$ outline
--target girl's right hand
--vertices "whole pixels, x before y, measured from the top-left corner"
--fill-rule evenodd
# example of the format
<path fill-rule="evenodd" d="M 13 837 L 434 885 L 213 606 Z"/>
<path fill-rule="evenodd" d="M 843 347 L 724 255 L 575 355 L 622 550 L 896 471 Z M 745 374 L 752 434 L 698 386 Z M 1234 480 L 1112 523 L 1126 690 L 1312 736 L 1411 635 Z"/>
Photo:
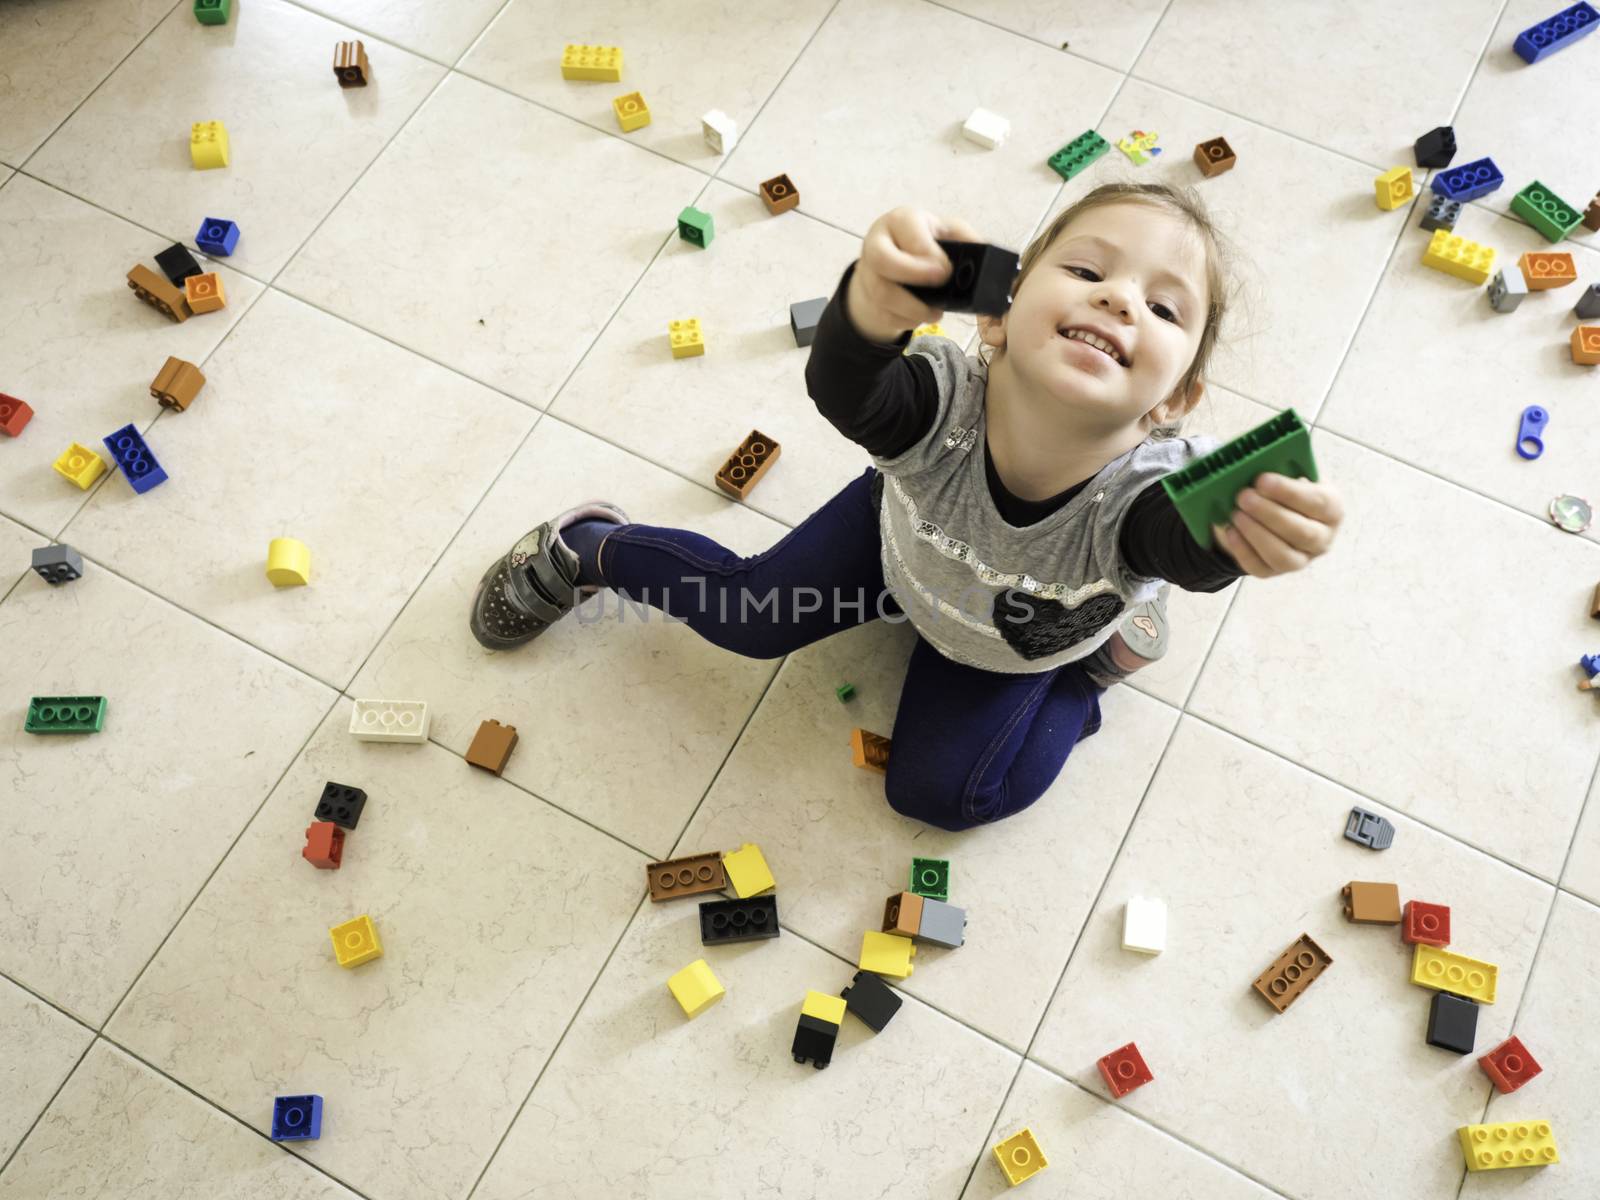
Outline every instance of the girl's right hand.
<path fill-rule="evenodd" d="M 936 239 L 980 241 L 975 231 L 960 219 L 940 217 L 927 211 L 902 205 L 879 217 L 868 230 L 846 296 L 847 315 L 863 337 L 880 342 L 894 342 L 905 331 L 937 320 L 944 314 L 915 297 L 904 285 L 935 286 L 948 280 L 952 267 Z"/>

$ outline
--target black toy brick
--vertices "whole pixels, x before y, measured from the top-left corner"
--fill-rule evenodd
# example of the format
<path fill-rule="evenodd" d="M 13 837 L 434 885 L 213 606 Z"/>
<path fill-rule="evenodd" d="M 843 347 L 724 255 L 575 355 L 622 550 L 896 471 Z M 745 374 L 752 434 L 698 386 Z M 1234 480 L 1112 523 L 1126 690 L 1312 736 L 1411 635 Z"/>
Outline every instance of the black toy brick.
<path fill-rule="evenodd" d="M 803 1063 L 809 1059 L 817 1070 L 823 1069 L 829 1064 L 839 1030 L 839 1026 L 816 1017 L 803 1014 L 799 1017 L 792 1048 L 794 1060 L 798 1063 Z"/>
<path fill-rule="evenodd" d="M 1475 1038 L 1479 1007 L 1475 1002 L 1443 991 L 1434 993 L 1431 1003 L 1426 1040 L 1428 1044 L 1463 1055 L 1472 1053 L 1475 1047 Z"/>
<path fill-rule="evenodd" d="M 698 906 L 702 943 L 710 945 L 771 939 L 780 935 L 776 895 L 767 894 L 743 899 L 716 900 L 703 902 Z"/>
<path fill-rule="evenodd" d="M 53 544 L 33 549 L 31 557 L 31 567 L 48 583 L 55 586 L 80 578 L 83 572 L 83 563 L 80 555 L 72 547 L 62 544 Z"/>
<path fill-rule="evenodd" d="M 315 820 L 320 821 L 330 821 L 347 830 L 352 830 L 356 828 L 367 798 L 364 790 L 330 781 L 325 786 L 324 792 L 315 812 Z"/>
<path fill-rule="evenodd" d="M 194 258 L 182 244 L 174 243 L 171 247 L 155 255 L 155 260 L 165 276 L 175 287 L 182 288 L 186 278 L 204 273 Z"/>
<path fill-rule="evenodd" d="M 1392 844 L 1395 832 L 1394 826 L 1386 818 L 1358 807 L 1353 807 L 1350 811 L 1343 837 L 1376 850 L 1386 849 Z"/>
<path fill-rule="evenodd" d="M 881 1032 L 901 1007 L 903 1001 L 883 979 L 873 972 L 862 970 L 854 975 L 852 985 L 842 990 L 841 995 L 845 1000 L 847 1011 L 852 1012 L 875 1032 Z"/>
<path fill-rule="evenodd" d="M 908 287 L 909 291 L 930 306 L 946 312 L 964 312 L 997 316 L 1008 312 L 1012 299 L 1011 288 L 1019 269 L 1019 259 L 1016 253 L 993 245 L 939 239 L 938 244 L 950 259 L 952 266 L 950 278 L 940 285 Z"/>
<path fill-rule="evenodd" d="M 1455 154 L 1457 147 L 1453 127 L 1443 126 L 1434 129 L 1418 138 L 1414 145 L 1414 150 L 1417 166 L 1422 168 L 1439 169 L 1448 168 Z"/>

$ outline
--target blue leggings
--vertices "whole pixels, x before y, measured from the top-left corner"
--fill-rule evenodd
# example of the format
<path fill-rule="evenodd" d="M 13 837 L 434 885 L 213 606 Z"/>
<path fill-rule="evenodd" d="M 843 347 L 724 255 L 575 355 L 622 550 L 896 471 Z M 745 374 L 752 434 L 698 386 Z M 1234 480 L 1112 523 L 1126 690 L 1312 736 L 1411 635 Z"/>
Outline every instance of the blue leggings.
<path fill-rule="evenodd" d="M 600 544 L 597 567 L 605 583 L 632 603 L 645 603 L 685 622 L 709 642 L 750 658 L 777 658 L 834 633 L 877 618 L 904 619 L 881 575 L 879 520 L 872 496 L 873 468 L 869 468 L 767 551 L 743 558 L 698 533 L 679 529 L 630 524 L 611 530 Z M 1076 743 L 1099 729 L 1101 691 L 1077 663 L 1037 674 L 994 673 L 952 662 L 919 637 L 912 652 L 892 733 L 893 742 L 885 782 L 887 800 L 895 811 L 947 830 L 962 830 L 1010 816 L 1030 806 L 1054 781 Z"/>

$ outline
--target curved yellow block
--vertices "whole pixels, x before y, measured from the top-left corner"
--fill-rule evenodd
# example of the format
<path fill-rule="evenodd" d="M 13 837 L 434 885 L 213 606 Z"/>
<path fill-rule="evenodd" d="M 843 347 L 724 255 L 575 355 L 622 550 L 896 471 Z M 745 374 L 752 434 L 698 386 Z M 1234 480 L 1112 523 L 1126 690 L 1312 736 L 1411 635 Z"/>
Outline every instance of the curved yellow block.
<path fill-rule="evenodd" d="M 704 959 L 699 959 L 670 977 L 667 986 L 688 1017 L 692 1018 L 724 996 L 725 990 L 717 979 Z"/>
<path fill-rule="evenodd" d="M 81 489 L 87 489 L 107 469 L 104 460 L 93 450 L 73 442 L 53 464 L 55 471 L 71 481 Z"/>
<path fill-rule="evenodd" d="M 363 915 L 329 930 L 339 965 L 347 968 L 357 966 L 381 957 L 383 953 L 381 942 L 369 915 Z"/>
<path fill-rule="evenodd" d="M 267 578 L 276 587 L 301 586 L 308 584 L 310 571 L 310 551 L 305 544 L 293 538 L 275 538 L 270 541 L 266 572 Z"/>
<path fill-rule="evenodd" d="M 197 169 L 209 169 L 228 166 L 229 148 L 228 133 L 222 121 L 206 121 L 192 124 L 190 148 L 193 167 Z"/>

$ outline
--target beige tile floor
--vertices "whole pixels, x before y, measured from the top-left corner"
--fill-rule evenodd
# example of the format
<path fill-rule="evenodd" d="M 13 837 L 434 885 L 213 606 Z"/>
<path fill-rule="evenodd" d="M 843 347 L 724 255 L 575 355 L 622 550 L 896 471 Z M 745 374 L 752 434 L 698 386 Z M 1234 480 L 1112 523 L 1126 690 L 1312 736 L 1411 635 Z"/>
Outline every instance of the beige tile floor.
<path fill-rule="evenodd" d="M 1577 656 L 1600 649 L 1587 604 L 1600 574 L 1600 532 L 1569 538 L 1542 519 L 1551 495 L 1589 494 L 1600 445 L 1595 377 L 1567 361 L 1573 288 L 1494 314 L 1479 289 L 1422 268 L 1417 206 L 1377 211 L 1371 181 L 1431 125 L 1455 120 L 1464 158 L 1494 154 L 1509 186 L 1467 207 L 1461 228 L 1510 259 L 1544 244 L 1508 212 L 1509 195 L 1536 175 L 1580 208 L 1600 186 L 1600 145 L 1570 132 L 1600 36 L 1528 68 L 1509 45 L 1553 0 L 1474 0 L 1426 21 L 1380 0 L 1317 8 L 1223 0 L 809 0 L 777 6 L 661 0 L 235 0 L 228 26 L 199 26 L 187 1 L 17 0 L 0 12 L 0 386 L 37 410 L 22 438 L 0 444 L 0 798 L 0 1200 L 78 1195 L 226 1200 L 584 1197 L 995 1197 L 1007 1189 L 988 1147 L 1028 1125 L 1051 1162 L 1025 1194 L 1061 1197 L 1586 1197 L 1600 1193 L 1600 1046 L 1592 1036 L 1600 943 L 1600 701 L 1575 689 Z M 875 214 L 900 202 L 952 212 L 1019 248 L 1062 204 L 1112 177 L 1196 184 L 1236 248 L 1240 297 L 1195 428 L 1226 439 L 1288 405 L 1316 424 L 1317 459 L 1350 508 L 1337 551 L 1303 575 L 1173 600 L 1170 656 L 1104 699 L 1105 724 L 1036 807 L 1001 825 L 952 836 L 897 816 L 844 748 L 854 725 L 889 731 L 912 633 L 869 626 L 772 663 L 734 658 L 672 624 L 565 623 L 521 655 L 487 655 L 469 639 L 464 608 L 485 562 L 534 522 L 593 495 L 752 553 L 779 539 L 865 463 L 809 405 L 786 306 L 830 291 Z M 1546 1070 L 1514 1096 L 1495 1095 L 1474 1063 L 1423 1044 L 1428 1002 L 1393 931 L 1343 921 L 1339 885 L 1373 875 L 1454 909 L 1456 949 L 1500 964 L 1499 1002 L 1481 1012 L 1480 1049 L 1516 1031 Z M 794 1065 L 787 1048 L 804 990 L 838 991 L 912 854 L 949 855 L 970 941 L 959 951 L 923 947 L 883 1035 L 849 1018 L 828 1071 Z M 642 862 L 759 842 L 778 879 L 784 932 L 776 944 L 701 950 L 692 906 L 643 902 Z M 232 217 L 244 233 L 222 272 L 230 307 L 175 327 L 128 297 L 122 274 L 208 216 Z M 1524 1178 L 1465 1176 L 1452 1131 L 1466 1121 L 1550 1119 L 1564 1162 Z M 112 477 L 81 493 L 50 470 L 57 453 L 135 421 L 172 478 L 142 498 Z M 372 799 L 337 874 L 299 860 L 300 834 L 326 778 L 363 785 Z M 1299 932 L 1317 937 L 1336 963 L 1289 1013 L 1272 1016 L 1247 984 Z M 1158 131 L 1165 154 L 1137 169 L 1115 152 L 1064 187 L 1042 160 L 1083 129 Z M 427 699 L 429 745 L 371 746 L 344 732 L 355 696 Z M 107 728 L 92 739 L 41 739 L 20 732 L 28 695 L 107 693 Z M 785 454 L 745 505 L 710 486 L 720 458 L 753 426 L 780 438 Z M 1152 960 L 1120 950 L 1122 905 L 1150 893 L 1170 906 L 1169 949 Z M 313 545 L 313 587 L 273 594 L 258 576 L 267 539 L 286 532 Z M 209 384 L 187 414 L 159 412 L 144 386 L 169 353 L 203 364 Z M 623 45 L 623 86 L 562 82 L 554 60 L 567 41 Z M 661 983 L 702 953 L 729 989 L 720 1005 L 686 1023 Z M 325 928 L 369 912 L 386 955 L 351 973 L 332 963 Z M 325 1096 L 321 1141 L 268 1141 L 274 1094 Z M 515 723 L 522 740 L 499 781 L 460 762 L 480 720 Z M 1093 1063 L 1133 1039 L 1156 1082 L 1113 1102 Z M 30 549 L 54 539 L 83 551 L 86 577 L 53 590 L 26 569 Z M 231 167 L 193 172 L 182 139 L 203 118 L 229 125 Z M 1352 803 L 1387 814 L 1399 833 L 1381 858 L 1338 836 Z M 342 92 L 328 76 L 333 41 L 365 38 L 372 85 Z M 1010 117 L 1011 141 L 984 152 L 957 134 L 977 104 Z M 1518 412 L 1538 402 L 1553 416 L 1540 461 L 1512 453 Z M 688 202 L 714 213 L 718 236 L 707 253 L 676 240 L 672 217 Z M 1240 155 L 1233 173 L 1202 181 L 1188 148 L 1221 133 Z M 706 322 L 708 354 L 670 360 L 664 326 L 681 315 Z M 716 105 L 740 122 L 737 146 L 718 157 L 698 137 L 699 113 Z M 800 211 L 769 218 L 755 187 L 780 171 L 800 187 Z M 608 101 L 637 87 L 655 122 L 623 137 Z M 1582 230 L 1574 250 L 1585 283 L 1600 279 L 1600 246 Z"/>

